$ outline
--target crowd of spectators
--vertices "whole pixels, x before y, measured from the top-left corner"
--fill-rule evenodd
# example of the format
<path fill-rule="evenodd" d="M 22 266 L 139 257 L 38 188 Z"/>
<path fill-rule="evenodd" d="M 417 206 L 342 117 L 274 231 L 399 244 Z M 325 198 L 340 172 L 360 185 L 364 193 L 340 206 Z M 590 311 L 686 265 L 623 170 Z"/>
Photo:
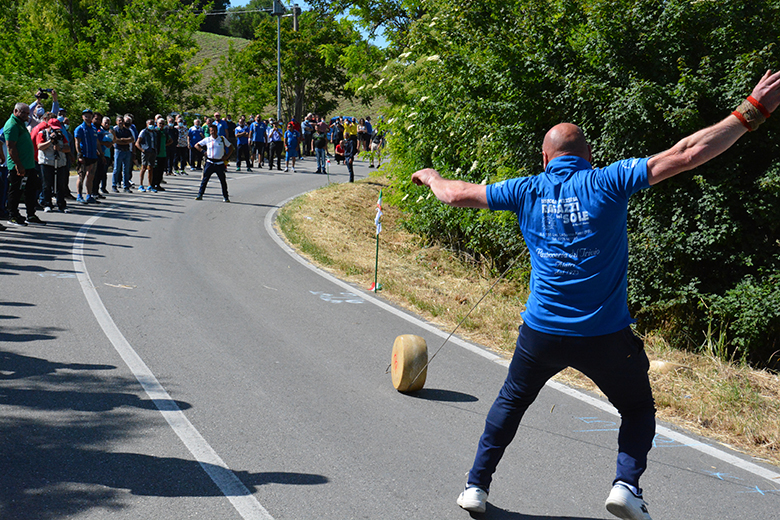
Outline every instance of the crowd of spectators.
<path fill-rule="evenodd" d="M 316 158 L 316 173 L 329 173 L 329 156 L 346 166 L 352 183 L 354 156 L 364 152 L 370 160 L 370 168 L 381 166 L 381 153 L 385 143 L 384 131 L 373 126 L 370 118 L 334 117 L 329 120 L 310 113 L 300 123 L 294 119 L 284 122 L 260 116 L 240 116 L 237 123 L 217 112 L 204 120 L 196 117 L 188 128 L 183 114 L 155 115 L 138 128 L 132 114 L 116 115 L 115 120 L 89 109 L 81 110 L 81 124 L 72 124 L 67 111 L 59 105 L 56 90 L 40 89 L 33 104 L 17 103 L 0 136 L 0 213 L 13 226 L 45 225 L 36 212 L 70 212 L 68 201 L 86 205 L 99 204 L 111 191 L 156 193 L 164 190 L 165 175 L 188 175 L 187 170 L 204 172 L 199 199 L 212 173 L 217 173 L 223 186 L 224 201 L 229 202 L 224 172 L 235 153 L 235 170 L 251 172 L 254 167 L 282 170 L 282 155 L 284 155 L 284 172 L 295 171 L 296 161 L 309 156 Z M 69 178 L 73 169 L 78 176 L 75 194 L 70 191 Z M 217 143 L 220 157 L 208 156 Z M 50 111 L 43 107 L 50 96 L 52 100 Z M 133 179 L 134 168 L 138 171 L 138 186 Z M 18 209 L 24 202 L 26 218 Z"/>

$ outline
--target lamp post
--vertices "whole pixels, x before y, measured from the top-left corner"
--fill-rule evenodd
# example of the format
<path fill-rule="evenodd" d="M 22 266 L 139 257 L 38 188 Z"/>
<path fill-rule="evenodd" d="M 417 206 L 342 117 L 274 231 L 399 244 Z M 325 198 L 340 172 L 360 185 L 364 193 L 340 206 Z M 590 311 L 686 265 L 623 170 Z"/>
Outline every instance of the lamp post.
<path fill-rule="evenodd" d="M 285 11 L 285 9 L 280 0 L 273 0 L 273 4 L 272 15 L 277 16 L 277 121 L 281 120 L 281 54 L 280 49 L 281 27 L 281 18 Z"/>

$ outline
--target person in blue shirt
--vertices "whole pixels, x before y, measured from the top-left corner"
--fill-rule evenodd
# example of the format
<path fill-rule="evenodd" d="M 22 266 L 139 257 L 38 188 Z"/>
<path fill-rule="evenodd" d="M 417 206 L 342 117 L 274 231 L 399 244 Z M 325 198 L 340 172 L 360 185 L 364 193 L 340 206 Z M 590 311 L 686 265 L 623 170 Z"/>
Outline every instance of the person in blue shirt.
<path fill-rule="evenodd" d="M 228 138 L 228 132 L 229 128 L 228 121 L 222 118 L 219 112 L 214 113 L 214 121 L 217 126 L 218 131 L 218 135 L 223 137 Z"/>
<path fill-rule="evenodd" d="M 268 154 L 269 164 L 269 170 L 272 170 L 274 165 L 274 158 L 276 158 L 277 170 L 281 170 L 281 157 L 284 146 L 284 137 L 281 128 L 281 123 L 271 123 L 269 125 L 267 131 Z"/>
<path fill-rule="evenodd" d="M 190 127 L 187 134 L 188 138 L 189 157 L 190 171 L 202 170 L 202 151 L 199 150 L 194 146 L 203 139 L 204 135 L 200 119 L 195 119 L 192 127 Z"/>
<path fill-rule="evenodd" d="M 264 165 L 264 159 L 265 147 L 267 136 L 267 126 L 258 113 L 249 128 L 251 150 L 252 158 L 251 156 L 252 165 L 256 159 L 259 168 Z"/>
<path fill-rule="evenodd" d="M 114 142 L 113 135 L 110 130 L 110 118 L 104 117 L 99 113 L 94 113 L 93 120 L 93 126 L 97 134 L 98 148 L 98 159 L 92 186 L 90 193 L 96 202 L 105 197 L 101 193 L 108 193 L 106 187 L 108 166 L 111 159 L 111 149 Z"/>
<path fill-rule="evenodd" d="M 115 120 L 116 124 L 112 130 L 115 137 L 114 150 L 114 166 L 112 180 L 112 190 L 115 194 L 119 192 L 119 187 L 123 187 L 126 193 L 132 193 L 130 182 L 132 170 L 133 153 L 132 146 L 134 142 L 134 138 L 130 129 L 125 126 L 125 120 L 123 116 L 117 116 Z"/>
<path fill-rule="evenodd" d="M 284 134 L 284 145 L 286 153 L 286 166 L 284 170 L 286 173 L 289 169 L 291 159 L 292 161 L 292 171 L 295 172 L 295 167 L 296 159 L 298 156 L 298 146 L 300 138 L 300 133 L 295 129 L 293 121 L 287 124 L 287 130 Z"/>
<path fill-rule="evenodd" d="M 649 158 L 623 160 L 602 168 L 593 168 L 591 150 L 580 127 L 565 122 L 554 127 L 546 134 L 542 146 L 544 171 L 540 175 L 506 180 L 488 186 L 443 178 L 435 169 L 423 169 L 412 174 L 412 182 L 429 187 L 439 200 L 451 206 L 515 211 L 531 258 L 530 294 L 506 380 L 488 414 L 465 489 L 456 502 L 470 512 L 484 512 L 492 476 L 504 452 L 516 434 L 523 414 L 549 378 L 570 365 L 595 382 L 621 414 L 616 475 L 605 505 L 608 511 L 619 518 L 631 520 L 651 520 L 639 484 L 655 434 L 655 408 L 647 373 L 649 364 L 642 342 L 628 326 L 633 322 L 627 306 L 627 269 L 628 263 L 627 208 L 630 195 L 703 164 L 726 150 L 749 130 L 755 130 L 780 104 L 780 72 L 766 72 L 749 98 L 724 120 L 684 138 L 669 149 Z"/>
<path fill-rule="evenodd" d="M 146 127 L 140 131 L 134 145 L 136 149 L 140 151 L 141 155 L 140 183 L 138 189 L 139 192 L 146 192 L 147 188 L 143 185 L 145 174 L 148 174 L 149 187 L 153 186 L 153 171 L 156 164 L 160 138 L 153 118 L 146 121 Z"/>
<path fill-rule="evenodd" d="M 97 203 L 97 199 L 92 196 L 91 191 L 93 184 L 93 180 L 97 165 L 98 157 L 97 131 L 93 125 L 93 113 L 89 108 L 82 112 L 83 123 L 75 129 L 74 134 L 75 147 L 78 159 L 77 201 L 84 204 L 91 203 Z M 82 195 L 85 188 L 87 192 L 86 196 Z"/>
<path fill-rule="evenodd" d="M 370 151 L 371 147 L 372 140 L 374 135 L 374 130 L 371 121 L 370 117 L 366 117 L 364 122 L 365 130 L 366 134 L 365 151 Z"/>
<path fill-rule="evenodd" d="M 249 139 L 250 135 L 250 127 L 246 124 L 246 120 L 244 116 L 240 116 L 239 121 L 235 129 L 235 134 L 237 149 L 237 155 L 236 170 L 240 172 L 242 160 L 243 159 L 246 165 L 246 171 L 251 172 L 252 163 L 250 159 Z"/>

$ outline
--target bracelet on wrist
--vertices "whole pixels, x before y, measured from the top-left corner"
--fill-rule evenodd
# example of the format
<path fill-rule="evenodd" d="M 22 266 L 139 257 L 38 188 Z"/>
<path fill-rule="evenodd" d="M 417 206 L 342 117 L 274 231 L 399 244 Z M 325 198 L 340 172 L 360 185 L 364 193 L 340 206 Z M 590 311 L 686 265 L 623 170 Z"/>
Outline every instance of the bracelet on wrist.
<path fill-rule="evenodd" d="M 751 96 L 744 100 L 732 114 L 750 131 L 754 131 L 769 117 L 770 113 L 761 103 Z"/>

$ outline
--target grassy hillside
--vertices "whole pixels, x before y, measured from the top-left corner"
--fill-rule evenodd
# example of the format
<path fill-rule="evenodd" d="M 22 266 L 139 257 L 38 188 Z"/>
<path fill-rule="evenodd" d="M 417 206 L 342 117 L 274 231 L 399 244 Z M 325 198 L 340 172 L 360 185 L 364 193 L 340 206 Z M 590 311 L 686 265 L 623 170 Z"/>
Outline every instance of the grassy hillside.
<path fill-rule="evenodd" d="M 194 64 L 199 64 L 206 60 L 208 60 L 202 71 L 201 81 L 192 91 L 205 94 L 210 80 L 215 75 L 215 68 L 219 62 L 219 58 L 226 54 L 231 42 L 236 49 L 244 49 L 251 41 L 246 39 L 223 36 L 204 32 L 197 32 L 194 37 L 200 49 L 190 62 Z M 384 112 L 387 105 L 385 99 L 377 99 L 367 107 L 355 100 L 341 99 L 337 110 L 327 116 L 334 116 L 338 115 L 360 117 L 370 116 L 375 119 Z M 210 113 L 219 107 L 206 106 L 208 107 L 200 107 L 197 111 L 203 113 Z M 275 105 L 266 107 L 266 114 L 274 114 L 276 110 Z"/>
<path fill-rule="evenodd" d="M 195 33 L 195 39 L 200 49 L 190 62 L 193 64 L 199 64 L 206 60 L 207 62 L 202 71 L 202 77 L 200 82 L 195 90 L 199 92 L 204 92 L 210 80 L 214 75 L 215 68 L 219 62 L 219 58 L 227 53 L 230 43 L 238 50 L 248 46 L 251 41 L 246 39 L 223 36 L 210 33 L 200 32 Z"/>

